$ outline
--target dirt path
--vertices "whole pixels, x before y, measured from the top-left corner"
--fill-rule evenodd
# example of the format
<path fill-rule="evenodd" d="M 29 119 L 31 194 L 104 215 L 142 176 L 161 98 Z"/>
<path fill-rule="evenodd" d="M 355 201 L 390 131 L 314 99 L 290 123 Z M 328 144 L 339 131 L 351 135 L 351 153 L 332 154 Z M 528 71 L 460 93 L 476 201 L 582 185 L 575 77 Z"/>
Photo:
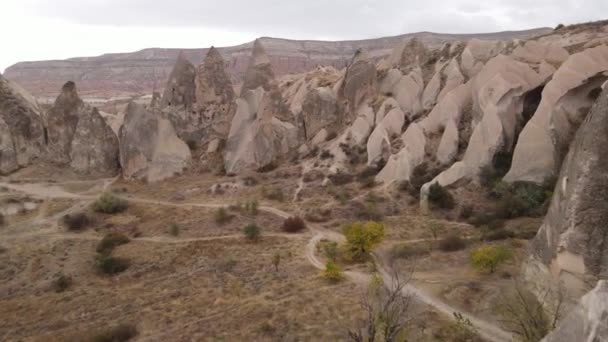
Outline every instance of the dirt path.
<path fill-rule="evenodd" d="M 481 336 L 490 341 L 501 342 L 507 342 L 512 340 L 511 334 L 492 324 L 464 312 L 443 302 L 411 284 L 409 284 L 403 289 L 404 295 L 412 295 L 422 302 L 451 317 L 454 312 L 460 312 L 464 317 L 469 319 L 477 329 Z M 76 194 L 68 192 L 56 185 L 36 184 L 15 184 L 0 182 L 0 186 L 15 191 L 21 192 L 35 197 L 93 200 L 98 196 Z M 319 242 L 323 240 L 328 240 L 342 243 L 345 239 L 342 234 L 328 230 L 316 225 L 309 224 L 309 228 L 313 234 L 306 246 L 305 255 L 310 264 L 320 270 L 324 269 L 324 263 L 316 256 L 316 249 Z M 124 196 L 119 196 L 131 202 L 145 204 L 174 207 L 181 207 L 190 208 L 195 207 L 216 209 L 229 206 L 224 203 L 177 203 Z M 183 243 L 199 241 L 210 241 L 224 239 L 242 238 L 242 235 L 227 235 L 227 236 L 192 238 L 148 237 L 136 238 L 132 240 L 160 243 Z M 357 284 L 366 285 L 369 281 L 370 275 L 362 272 L 348 271 L 345 275 Z M 48 235 L 60 239 L 66 239 L 98 240 L 101 238 L 90 235 L 52 233 Z M 378 270 L 387 286 L 395 286 L 383 261 L 377 260 Z M 291 217 L 289 213 L 273 207 L 265 206 L 259 206 L 259 210 L 284 218 Z M 13 238 L 25 238 L 42 234 L 38 232 L 20 235 L 14 235 Z M 114 180 L 103 180 L 103 191 L 107 190 Z M 274 234 L 283 237 L 299 237 L 298 235 Z M 36 223 L 48 223 L 52 217 L 45 220 L 40 220 Z M 421 240 L 413 240 L 412 243 Z"/>

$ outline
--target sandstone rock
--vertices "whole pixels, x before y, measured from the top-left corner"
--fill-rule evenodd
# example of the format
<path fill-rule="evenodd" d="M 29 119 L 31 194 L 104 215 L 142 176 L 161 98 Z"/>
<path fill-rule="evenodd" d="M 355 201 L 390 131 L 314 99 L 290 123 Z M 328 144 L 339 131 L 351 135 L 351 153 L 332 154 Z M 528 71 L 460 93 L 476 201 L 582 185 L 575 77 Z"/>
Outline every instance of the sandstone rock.
<path fill-rule="evenodd" d="M 170 75 L 161 100 L 161 107 L 172 107 L 180 109 L 182 108 L 191 109 L 194 101 L 195 101 L 195 88 L 194 83 L 196 71 L 193 65 L 188 61 L 183 52 L 178 55 L 178 57 L 175 65 Z"/>
<path fill-rule="evenodd" d="M 372 165 L 381 160 L 387 161 L 391 153 L 391 143 L 393 136 L 397 137 L 401 132 L 401 130 L 405 122 L 405 115 L 400 108 L 393 108 L 375 128 L 369 137 L 368 142 L 367 140 L 368 165 Z"/>
<path fill-rule="evenodd" d="M 242 86 L 241 97 L 245 91 L 255 89 L 259 87 L 263 88 L 265 91 L 269 91 L 275 80 L 275 78 L 273 70 L 264 48 L 258 38 L 254 43 L 248 69 Z"/>
<path fill-rule="evenodd" d="M 321 129 L 327 129 L 332 128 L 336 131 L 336 126 L 341 120 L 336 96 L 330 88 L 326 87 L 318 87 L 309 92 L 304 101 L 302 107 L 302 114 L 305 125 L 306 138 L 311 139 L 317 135 Z"/>
<path fill-rule="evenodd" d="M 422 103 L 421 101 L 424 88 L 424 82 L 422 76 L 422 70 L 419 68 L 414 68 L 409 74 L 402 77 L 393 88 L 393 96 L 406 116 L 411 119 L 419 113 L 422 109 Z"/>
<path fill-rule="evenodd" d="M 343 97 L 348 101 L 348 109 L 351 114 L 355 114 L 355 112 L 364 101 L 374 96 L 377 90 L 377 75 L 375 66 L 364 51 L 358 50 L 351 63 L 348 67 L 346 73 L 340 94 Z"/>
<path fill-rule="evenodd" d="M 387 96 L 393 96 L 393 91 L 396 85 L 400 80 L 403 76 L 402 72 L 398 69 L 393 68 L 393 69 L 388 70 L 387 74 L 383 78 L 379 85 L 379 91 L 383 94 Z"/>
<path fill-rule="evenodd" d="M 517 59 L 529 63 L 539 63 L 546 62 L 557 67 L 559 67 L 562 63 L 568 59 L 569 55 L 568 51 L 562 47 L 554 44 L 544 44 L 534 40 L 529 40 L 523 45 L 519 46 L 513 51 L 512 56 Z"/>
<path fill-rule="evenodd" d="M 499 41 L 491 41 L 487 40 L 471 39 L 467 44 L 461 55 L 461 64 L 462 70 L 467 77 L 471 78 L 477 74 L 482 69 L 485 62 L 498 55 L 504 48 L 504 43 Z"/>
<path fill-rule="evenodd" d="M 176 134 L 172 124 L 168 119 L 163 118 L 158 109 L 145 109 L 141 104 L 129 103 L 124 123 L 121 129 L 120 140 L 120 163 L 122 167 L 123 176 L 127 179 L 140 179 L 153 182 L 171 177 L 182 172 L 192 157 L 188 147 Z"/>
<path fill-rule="evenodd" d="M 441 71 L 436 72 L 424 90 L 422 97 L 422 105 L 423 109 L 428 110 L 432 109 L 436 102 L 441 89 L 441 83 L 442 75 Z"/>
<path fill-rule="evenodd" d="M 409 180 L 415 167 L 419 165 L 424 161 L 426 142 L 426 137 L 422 129 L 417 123 L 412 123 L 401 137 L 404 146 L 399 153 L 391 156 L 385 166 L 376 177 L 377 181 L 386 183 L 390 183 L 394 181 L 405 181 Z"/>
<path fill-rule="evenodd" d="M 78 172 L 91 175 L 99 175 L 114 176 L 118 171 L 119 166 L 118 155 L 118 138 L 99 113 L 94 107 L 88 115 L 83 115 L 78 121 L 76 128 L 75 133 L 71 142 L 70 157 L 71 161 L 70 166 Z"/>
<path fill-rule="evenodd" d="M 36 110 L 37 105 L 28 101 L 29 96 L 23 92 L 14 88 L 14 83 L 9 82 L 0 75 L 0 174 L 7 174 L 29 165 L 39 158 L 44 147 L 44 131 L 41 118 Z"/>
<path fill-rule="evenodd" d="M 458 152 L 459 140 L 459 136 L 458 129 L 453 121 L 450 120 L 446 126 L 439 145 L 436 155 L 437 161 L 444 165 L 450 165 L 454 160 Z"/>
<path fill-rule="evenodd" d="M 388 59 L 388 64 L 391 66 L 395 66 L 407 71 L 407 67 L 419 67 L 425 65 L 430 58 L 431 53 L 425 45 L 418 39 L 414 37 L 396 47 Z"/>
<path fill-rule="evenodd" d="M 571 342 L 576 341 L 603 342 L 608 340 L 608 310 L 608 281 L 604 280 L 598 282 L 594 289 L 581 298 L 580 302 L 561 322 L 555 329 L 544 338 L 541 342 Z"/>
<path fill-rule="evenodd" d="M 48 141 L 49 157 L 53 162 L 61 164 L 69 164 L 70 158 L 71 144 L 79 119 L 89 113 L 91 109 L 82 101 L 78 95 L 75 83 L 70 81 L 65 84 L 62 88 L 61 94 L 57 98 L 53 106 L 46 115 L 46 125 L 48 133 Z"/>
<path fill-rule="evenodd" d="M 457 124 L 461 121 L 461 118 L 465 111 L 471 111 L 472 96 L 471 91 L 471 85 L 468 83 L 457 87 L 446 95 L 432 110 L 427 117 L 422 120 L 420 124 L 423 129 L 428 133 L 433 133 L 438 132 L 441 128 L 445 128 L 447 124 L 451 121 Z"/>
<path fill-rule="evenodd" d="M 538 294 L 549 284 L 561 281 L 571 298 L 578 298 L 589 289 L 585 286 L 592 280 L 608 279 L 608 198 L 608 177 L 608 155 L 605 150 L 608 140 L 608 91 L 605 90 L 576 134 L 562 167 L 547 215 L 537 235 L 533 241 L 531 258 L 525 267 L 535 272 L 526 272 L 528 280 L 536 285 Z"/>
<path fill-rule="evenodd" d="M 384 118 L 389 112 L 395 108 L 400 108 L 399 105 L 394 98 L 390 97 L 388 97 L 383 101 L 378 110 L 376 113 L 375 120 L 375 124 L 378 125 Z"/>
<path fill-rule="evenodd" d="M 597 94 L 601 85 L 608 77 L 608 46 L 599 46 L 573 55 L 561 66 L 543 90 L 541 102 L 536 112 L 520 134 L 514 153 L 512 166 L 504 180 L 509 182 L 520 181 L 528 181 L 542 183 L 545 179 L 550 178 L 556 173 L 574 133 L 584 118 L 594 99 L 593 93 Z"/>
<path fill-rule="evenodd" d="M 457 61 L 454 57 L 448 64 L 444 69 L 442 73 L 443 73 L 445 79 L 445 83 L 443 87 L 437 97 L 437 102 L 441 101 L 446 95 L 454 89 L 461 85 L 465 83 L 465 78 L 462 74 Z"/>

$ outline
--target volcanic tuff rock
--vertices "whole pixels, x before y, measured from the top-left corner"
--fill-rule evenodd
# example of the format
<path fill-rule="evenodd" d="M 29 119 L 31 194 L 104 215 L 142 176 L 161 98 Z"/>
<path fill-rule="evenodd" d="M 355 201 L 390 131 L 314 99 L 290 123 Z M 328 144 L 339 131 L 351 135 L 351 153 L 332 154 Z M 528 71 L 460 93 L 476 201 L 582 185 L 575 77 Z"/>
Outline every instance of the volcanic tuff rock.
<path fill-rule="evenodd" d="M 40 118 L 37 103 L 28 101 L 29 95 L 24 96 L 25 92 L 15 87 L 13 83 L 5 79 L 0 74 L 0 174 L 5 174 L 10 173 L 28 165 L 37 159 L 40 155 L 44 145 L 44 131 L 42 121 Z"/>
<path fill-rule="evenodd" d="M 544 222 L 533 242 L 532 254 L 526 266 L 526 277 L 537 287 L 537 292 L 542 293 L 549 284 L 562 281 L 571 298 L 578 298 L 588 290 L 587 285 L 593 279 L 608 279 L 608 202 L 608 154 L 606 148 L 608 141 L 608 90 L 604 90 L 576 134 L 565 159 L 555 188 L 551 205 Z"/>
<path fill-rule="evenodd" d="M 297 148 L 303 134 L 296 125 L 295 118 L 287 106 L 278 87 L 268 59 L 260 42 L 256 41 L 251 56 L 250 65 L 240 97 L 237 101 L 237 111 L 232 122 L 225 152 L 225 169 L 229 174 L 236 173 L 246 169 L 260 169 L 271 165 Z"/>
<path fill-rule="evenodd" d="M 176 134 L 171 121 L 162 117 L 158 109 L 154 108 L 147 109 L 141 105 L 131 102 L 128 107 L 120 133 L 120 163 L 122 167 L 123 176 L 127 179 L 140 179 L 153 182 L 171 177 L 182 172 L 192 157 L 188 147 Z"/>
<path fill-rule="evenodd" d="M 63 85 L 60 95 L 56 99 L 54 104 L 45 116 L 45 124 L 48 134 L 48 148 L 51 160 L 52 161 L 59 164 L 69 164 L 70 158 L 71 143 L 80 117 L 85 116 L 90 109 L 80 98 L 74 82 L 69 81 Z"/>
<path fill-rule="evenodd" d="M 194 76 L 194 69 L 188 61 L 182 56 L 178 58 L 161 103 L 163 111 L 173 124 L 178 135 L 184 141 L 191 142 L 197 146 L 203 146 L 216 139 L 220 141 L 225 140 L 229 132 L 231 122 L 236 109 L 234 89 L 224 67 L 225 63 L 217 50 L 212 47 Z"/>

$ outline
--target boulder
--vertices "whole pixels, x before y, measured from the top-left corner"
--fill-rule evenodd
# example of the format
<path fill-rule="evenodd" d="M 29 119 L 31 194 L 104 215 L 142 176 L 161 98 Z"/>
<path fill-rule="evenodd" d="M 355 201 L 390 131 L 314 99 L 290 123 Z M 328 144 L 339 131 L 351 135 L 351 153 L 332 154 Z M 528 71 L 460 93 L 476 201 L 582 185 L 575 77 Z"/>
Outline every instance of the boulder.
<path fill-rule="evenodd" d="M 39 158 L 44 148 L 44 130 L 41 118 L 37 110 L 38 106 L 35 102 L 30 102 L 32 97 L 28 95 L 22 90 L 16 89 L 14 83 L 8 81 L 0 75 L 0 174 L 7 174 L 29 165 Z"/>
<path fill-rule="evenodd" d="M 71 145 L 70 153 L 71 167 L 78 172 L 83 174 L 112 176 L 117 174 L 119 166 L 118 155 L 119 154 L 118 139 L 115 133 L 107 124 L 96 108 L 92 108 L 91 112 L 87 115 L 83 115 L 78 121 Z"/>
<path fill-rule="evenodd" d="M 515 148 L 512 165 L 504 180 L 508 182 L 527 181 L 541 183 L 547 179 L 554 177 L 565 154 L 570 141 L 595 99 L 603 82 L 608 79 L 608 46 L 602 45 L 570 56 L 555 73 L 552 79 L 545 87 L 542 93 L 542 99 L 538 108 L 531 119 L 526 125 L 520 135 Z"/>
<path fill-rule="evenodd" d="M 122 167 L 123 176 L 127 179 L 138 179 L 153 182 L 162 180 L 173 176 L 182 172 L 191 159 L 190 149 L 183 141 L 179 139 L 171 122 L 162 116 L 159 110 L 154 108 L 147 109 L 143 106 L 132 102 L 128 106 L 123 125 L 120 132 L 120 163 Z"/>
<path fill-rule="evenodd" d="M 199 67 L 194 78 L 188 61 L 179 58 L 174 68 L 166 88 L 175 88 L 179 90 L 176 94 L 166 95 L 173 98 L 169 101 L 164 99 L 163 103 L 172 103 L 172 105 L 165 107 L 164 112 L 173 124 L 178 135 L 181 139 L 197 146 L 203 146 L 216 139 L 225 140 L 229 132 L 230 124 L 236 110 L 234 89 L 229 76 L 225 70 L 225 63 L 218 51 L 212 47 L 208 52 L 203 62 Z"/>
<path fill-rule="evenodd" d="M 587 284 L 598 279 L 608 279 L 608 202 L 608 155 L 605 150 L 608 143 L 608 91 L 604 91 L 576 134 L 564 162 L 554 190 L 550 208 L 540 229 L 532 244 L 531 256 L 525 267 L 526 278 L 535 285 L 537 293 L 545 292 L 547 284 L 562 282 L 570 298 L 578 298 L 588 290 Z"/>

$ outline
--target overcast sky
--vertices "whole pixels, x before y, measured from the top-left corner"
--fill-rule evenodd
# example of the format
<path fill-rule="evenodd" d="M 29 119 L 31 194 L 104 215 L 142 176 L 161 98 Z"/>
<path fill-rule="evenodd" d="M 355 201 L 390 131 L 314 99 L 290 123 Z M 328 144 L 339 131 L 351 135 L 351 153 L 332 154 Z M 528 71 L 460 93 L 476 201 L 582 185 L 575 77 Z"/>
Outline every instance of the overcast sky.
<path fill-rule="evenodd" d="M 187 48 L 234 45 L 246 42 L 260 36 L 269 36 L 296 39 L 318 39 L 329 40 L 360 39 L 421 31 L 452 33 L 472 33 L 522 29 L 603 19 L 608 19 L 608 0 L 367 0 L 96 0 L 0 0 L 0 71 L 16 62 L 99 55 L 110 52 L 128 52 L 150 47 Z"/>

